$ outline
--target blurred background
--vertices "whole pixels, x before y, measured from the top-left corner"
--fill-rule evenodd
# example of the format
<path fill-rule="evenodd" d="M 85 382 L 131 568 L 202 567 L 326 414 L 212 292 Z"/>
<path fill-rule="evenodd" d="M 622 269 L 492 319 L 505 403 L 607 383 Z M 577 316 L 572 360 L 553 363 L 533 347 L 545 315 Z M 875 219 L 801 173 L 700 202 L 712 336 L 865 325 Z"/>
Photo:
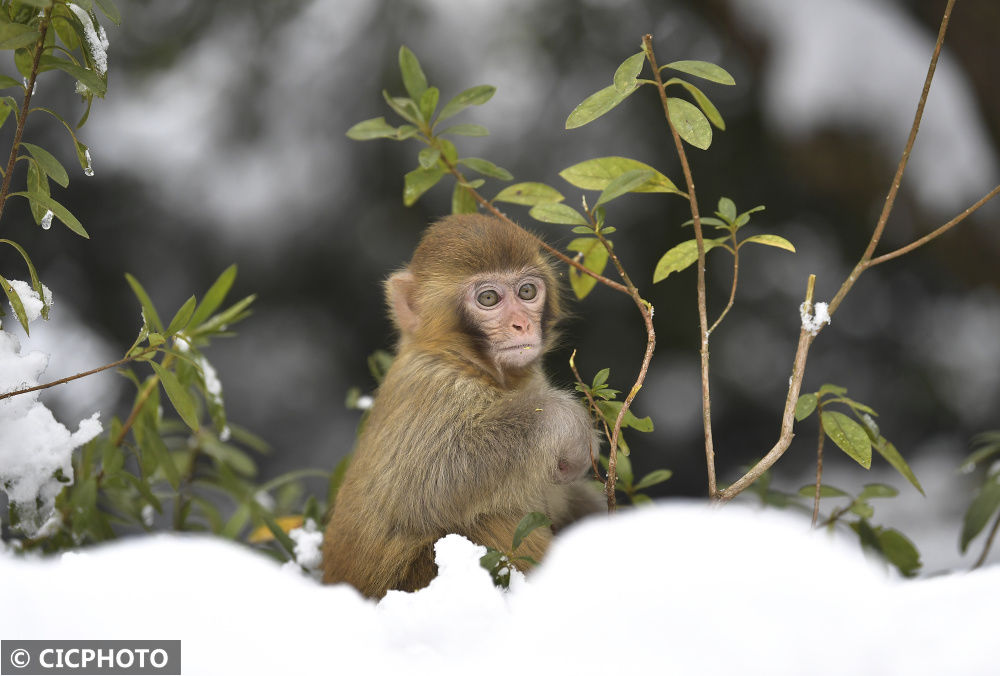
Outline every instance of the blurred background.
<path fill-rule="evenodd" d="M 265 438 L 275 450 L 261 461 L 265 477 L 300 467 L 330 468 L 351 449 L 359 414 L 343 404 L 349 387 L 374 388 L 365 357 L 394 343 L 379 283 L 407 260 L 424 226 L 450 211 L 451 182 L 444 181 L 410 209 L 402 205 L 403 174 L 416 166 L 417 142 L 351 142 L 344 132 L 357 121 L 383 115 L 396 124 L 380 93 L 404 94 L 396 56 L 401 43 L 414 50 L 443 101 L 473 84 L 497 85 L 494 99 L 455 120 L 488 126 L 490 137 L 458 140 L 460 154 L 490 158 L 520 180 L 549 182 L 577 205 L 581 192 L 559 179 L 557 171 L 585 159 L 616 153 L 650 163 L 682 186 L 683 180 L 655 93 L 647 87 L 595 124 L 565 132 L 564 119 L 580 100 L 610 83 L 615 69 L 650 32 L 660 62 L 695 58 L 719 63 L 735 76 L 736 87 L 703 84 L 728 123 L 707 152 L 688 149 L 703 214 L 728 195 L 741 211 L 762 203 L 751 232 L 780 234 L 795 243 L 797 254 L 764 247 L 743 249 L 736 307 L 712 339 L 712 402 L 720 481 L 731 481 L 776 441 L 807 277 L 816 273 L 818 300 L 832 297 L 868 242 L 909 129 L 945 0 L 609 0 L 516 2 L 509 0 L 214 0 L 116 0 L 125 20 L 120 28 L 104 23 L 111 41 L 109 97 L 97 102 L 80 139 L 91 147 L 95 177 L 72 171 L 70 188 L 56 193 L 92 234 L 87 242 L 59 225 L 42 232 L 18 203 L 8 212 L 3 233 L 25 245 L 56 298 L 52 321 L 34 326 L 23 346 L 52 353 L 47 378 L 62 377 L 118 359 L 133 341 L 142 320 L 123 274 L 135 274 L 168 317 L 192 292 L 200 295 L 228 264 L 239 264 L 233 298 L 256 292 L 255 315 L 207 353 L 221 376 L 230 417 Z M 1000 428 L 1000 204 L 998 199 L 932 245 L 866 273 L 811 351 L 803 392 L 833 381 L 878 411 L 881 431 L 909 460 L 928 495 L 923 498 L 877 456 L 869 473 L 828 444 L 826 479 L 843 490 L 882 480 L 900 488 L 901 497 L 878 504 L 874 522 L 897 526 L 918 544 L 928 572 L 969 565 L 978 551 L 958 556 L 961 516 L 971 499 L 975 477 L 955 472 L 975 433 Z M 995 0 L 962 0 L 954 14 L 916 147 L 880 252 L 896 249 L 945 222 L 1000 182 L 1000 7 Z M 690 236 L 686 201 L 678 197 L 647 194 L 618 199 L 609 210 L 617 252 L 656 311 L 658 344 L 652 371 L 633 409 L 656 422 L 654 434 L 628 433 L 637 475 L 666 466 L 675 476 L 652 493 L 657 497 L 705 496 L 694 269 L 652 286 L 652 269 L 664 251 Z M 626 297 L 600 288 L 574 307 L 561 349 L 546 362 L 555 382 L 571 384 L 567 356 L 574 347 L 585 378 L 609 366 L 612 385 L 626 391 L 636 376 L 646 339 L 640 317 Z M 99 408 L 104 422 L 126 413 L 134 392 L 123 378 L 109 372 L 50 391 L 44 398 L 68 426 Z M 812 479 L 817 421 L 805 421 L 775 476 L 775 484 L 792 491 Z M 68 167 L 77 167 L 65 129 L 34 117 L 25 138 L 50 150 Z M 73 119 L 82 109 L 64 75 L 39 80 L 37 100 Z M 724 253 L 709 257 L 709 315 L 716 316 L 728 296 L 731 268 Z M 568 228 L 535 223 L 520 206 L 507 213 L 558 246 L 573 238 Z M 2 270 L 21 270 L 19 259 L 1 250 Z M 482 192 L 492 196 L 504 185 L 492 178 Z"/>

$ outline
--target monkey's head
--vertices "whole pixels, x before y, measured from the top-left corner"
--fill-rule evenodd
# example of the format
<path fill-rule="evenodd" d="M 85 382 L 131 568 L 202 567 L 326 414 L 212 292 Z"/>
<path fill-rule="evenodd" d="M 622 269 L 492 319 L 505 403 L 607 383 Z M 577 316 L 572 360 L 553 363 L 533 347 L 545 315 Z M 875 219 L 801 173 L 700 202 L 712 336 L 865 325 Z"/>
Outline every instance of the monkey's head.
<path fill-rule="evenodd" d="M 498 218 L 475 214 L 449 216 L 428 227 L 408 267 L 392 275 L 386 285 L 390 313 L 401 335 L 400 348 L 413 343 L 432 350 L 468 351 L 502 373 L 516 372 L 536 363 L 554 339 L 553 329 L 560 316 L 559 291 L 554 267 L 543 254 L 534 238 L 518 227 Z"/>

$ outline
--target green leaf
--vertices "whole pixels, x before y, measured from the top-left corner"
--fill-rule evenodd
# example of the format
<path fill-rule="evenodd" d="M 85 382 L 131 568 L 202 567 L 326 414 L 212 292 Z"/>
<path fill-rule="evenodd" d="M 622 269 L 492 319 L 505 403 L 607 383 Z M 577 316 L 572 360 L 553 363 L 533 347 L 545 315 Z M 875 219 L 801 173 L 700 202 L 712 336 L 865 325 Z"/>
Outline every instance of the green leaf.
<path fill-rule="evenodd" d="M 15 87 L 23 88 L 23 84 L 19 81 L 9 76 L 0 74 L 0 89 L 3 89 Z"/>
<path fill-rule="evenodd" d="M 640 493 L 634 493 L 629 496 L 629 498 L 633 506 L 644 506 L 649 505 L 653 503 L 652 499 L 648 496 L 644 494 Z"/>
<path fill-rule="evenodd" d="M 362 141 L 383 138 L 398 138 L 399 130 L 386 122 L 385 117 L 380 117 L 367 120 L 358 123 L 352 126 L 346 133 L 347 137 L 353 140 Z"/>
<path fill-rule="evenodd" d="M 160 436 L 159 431 L 144 423 L 137 423 L 137 436 L 140 441 L 140 445 L 144 451 L 151 453 L 157 459 L 157 465 L 162 471 L 167 480 L 173 489 L 177 490 L 181 480 L 180 473 L 169 450 Z"/>
<path fill-rule="evenodd" d="M 419 126 L 422 122 L 419 111 L 413 100 L 405 97 L 393 97 L 385 90 L 383 90 L 383 98 L 392 110 L 409 122 Z"/>
<path fill-rule="evenodd" d="M 991 518 L 1000 508 L 1000 479 L 994 476 L 987 479 L 971 503 L 964 516 L 963 525 L 960 541 L 960 550 L 964 555 L 969 544 L 983 529 Z"/>
<path fill-rule="evenodd" d="M 638 88 L 639 83 L 635 82 L 624 91 L 619 91 L 614 84 L 602 89 L 588 97 L 573 110 L 568 117 L 565 124 L 565 129 L 574 129 L 589 123 L 605 114 L 617 106 L 622 102 Z"/>
<path fill-rule="evenodd" d="M 31 46 L 35 44 L 40 36 L 39 32 L 33 28 L 19 23 L 0 23 L 0 50 L 15 49 Z"/>
<path fill-rule="evenodd" d="M 44 319 L 48 319 L 48 313 L 50 305 L 46 304 L 41 282 L 38 276 L 37 271 L 26 250 L 20 244 L 8 239 L 0 239 L 0 244 L 7 244 L 16 249 L 24 261 L 29 272 L 32 288 L 39 296 L 43 302 L 43 306 L 41 314 Z"/>
<path fill-rule="evenodd" d="M 913 577 L 921 566 L 919 551 L 909 539 L 898 530 L 889 528 L 881 530 L 878 534 L 878 541 L 882 552 L 888 561 L 896 567 L 904 577 Z"/>
<path fill-rule="evenodd" d="M 871 442 L 863 427 L 846 415 L 836 411 L 823 411 L 821 418 L 823 429 L 839 448 L 866 469 L 870 469 L 871 461 Z"/>
<path fill-rule="evenodd" d="M 624 173 L 611 180 L 608 185 L 601 194 L 595 204 L 595 207 L 604 204 L 645 184 L 654 176 L 654 172 L 647 170 L 633 170 Z"/>
<path fill-rule="evenodd" d="M 400 69 L 404 85 L 411 99 L 418 102 L 427 88 L 427 80 L 417 58 L 411 50 L 404 45 L 400 47 L 398 57 Z"/>
<path fill-rule="evenodd" d="M 638 431 L 649 433 L 654 430 L 654 424 L 649 416 L 640 419 L 636 417 L 630 409 L 626 413 L 623 419 L 622 427 L 632 428 Z M 598 401 L 597 403 L 609 425 L 613 425 L 623 405 L 623 402 L 617 401 Z"/>
<path fill-rule="evenodd" d="M 717 213 L 719 216 L 730 224 L 735 222 L 737 215 L 735 203 L 729 198 L 725 197 L 721 197 L 718 202 Z"/>
<path fill-rule="evenodd" d="M 589 225 L 587 221 L 579 212 L 565 204 L 553 203 L 543 203 L 533 206 L 529 212 L 531 217 L 541 222 L 584 226 Z"/>
<path fill-rule="evenodd" d="M 203 452 L 239 474 L 246 476 L 254 476 L 257 472 L 257 467 L 251 457 L 241 450 L 223 442 L 210 435 L 200 435 L 199 440 L 200 446 Z"/>
<path fill-rule="evenodd" d="M 847 393 L 847 388 L 831 384 L 824 384 L 817 392 L 818 397 L 822 397 L 828 394 L 833 394 L 841 396 Z"/>
<path fill-rule="evenodd" d="M 605 270 L 609 257 L 608 251 L 598 239 L 593 237 L 586 237 L 573 240 L 567 245 L 567 249 L 583 253 L 583 266 L 599 275 Z M 570 267 L 569 272 L 571 286 L 577 298 L 581 300 L 587 296 L 596 285 L 597 280 L 592 277 L 581 272 L 574 267 Z"/>
<path fill-rule="evenodd" d="M 641 51 L 627 59 L 619 66 L 614 75 L 614 83 L 616 90 L 620 93 L 627 93 L 634 89 L 637 85 L 636 78 L 641 71 L 645 60 L 645 53 Z"/>
<path fill-rule="evenodd" d="M 610 374 L 610 368 L 604 368 L 597 372 L 594 377 L 592 383 L 592 389 L 596 390 L 602 388 L 606 384 Z"/>
<path fill-rule="evenodd" d="M 107 86 L 106 80 L 92 70 L 83 67 L 64 59 L 53 57 L 44 57 L 40 62 L 40 70 L 46 70 L 56 69 L 64 71 L 80 82 L 96 95 L 102 97 L 106 94 Z"/>
<path fill-rule="evenodd" d="M 445 174 L 445 170 L 439 167 L 435 167 L 430 169 L 418 168 L 406 174 L 404 180 L 403 202 L 405 206 L 411 206 L 428 190 L 438 183 Z"/>
<path fill-rule="evenodd" d="M 725 130 L 725 123 L 721 115 L 718 110 L 708 97 L 696 86 L 679 78 L 672 78 L 664 84 L 680 84 L 691 94 L 702 111 L 712 124 L 721 130 Z"/>
<path fill-rule="evenodd" d="M 874 446 L 875 450 L 898 472 L 912 484 L 922 495 L 926 495 L 920 483 L 911 469 L 893 444 L 884 439 L 884 437 L 879 437 Z"/>
<path fill-rule="evenodd" d="M 178 310 L 170 322 L 166 331 L 167 335 L 172 335 L 186 328 L 195 310 L 197 302 L 193 294 Z"/>
<path fill-rule="evenodd" d="M 589 190 L 605 190 L 611 182 L 626 173 L 639 170 L 652 172 L 652 177 L 645 183 L 633 189 L 632 192 L 657 192 L 678 194 L 686 197 L 686 193 L 679 190 L 671 180 L 651 166 L 633 159 L 615 156 L 608 156 L 589 160 L 570 166 L 559 173 L 560 177 L 576 187 Z"/>
<path fill-rule="evenodd" d="M 714 82 L 726 85 L 734 85 L 735 81 L 729 73 L 719 66 L 709 62 L 694 60 L 683 60 L 674 62 L 661 66 L 661 70 L 668 68 L 682 72 Z"/>
<path fill-rule="evenodd" d="M 291 538 L 281 527 L 267 511 L 253 503 L 251 509 L 264 523 L 274 536 L 276 540 L 285 551 L 290 560 L 294 560 L 295 542 Z"/>
<path fill-rule="evenodd" d="M 348 454 L 343 457 L 338 462 L 330 476 L 330 481 L 328 485 L 327 504 L 332 507 L 335 503 L 335 499 L 343 482 L 348 467 L 352 458 L 352 454 Z"/>
<path fill-rule="evenodd" d="M 422 116 L 425 121 L 429 121 L 433 115 L 438 103 L 439 95 L 439 90 L 435 87 L 428 87 L 420 97 L 418 106 Z"/>
<path fill-rule="evenodd" d="M 49 196 L 38 192 L 13 192 L 8 196 L 22 196 L 46 209 L 51 210 L 58 219 L 71 230 L 82 237 L 89 239 L 89 236 L 79 220 L 62 205 Z"/>
<path fill-rule="evenodd" d="M 563 201 L 564 196 L 556 190 L 545 184 L 536 182 L 525 182 L 511 185 L 503 189 L 493 198 L 494 202 L 505 202 L 533 206 L 545 203 L 557 203 Z"/>
<path fill-rule="evenodd" d="M 222 303 L 232 287 L 237 274 L 237 266 L 233 263 L 223 271 L 208 290 L 189 321 L 188 326 L 198 327 L 210 317 Z"/>
<path fill-rule="evenodd" d="M 734 224 L 738 229 L 748 223 L 750 219 L 750 215 L 757 212 L 765 210 L 765 205 L 759 205 L 738 215 Z"/>
<path fill-rule="evenodd" d="M 453 190 L 452 201 L 452 214 L 471 213 L 477 213 L 477 202 L 468 189 L 459 183 L 456 183 Z"/>
<path fill-rule="evenodd" d="M 871 498 L 889 498 L 896 497 L 900 492 L 890 485 L 878 483 L 872 483 L 864 486 L 858 497 L 859 500 L 867 500 Z"/>
<path fill-rule="evenodd" d="M 23 141 L 20 145 L 28 150 L 28 151 L 48 177 L 64 188 L 68 186 L 69 178 L 65 169 L 57 159 L 50 153 L 39 146 Z"/>
<path fill-rule="evenodd" d="M 870 519 L 874 514 L 874 509 L 867 503 L 856 499 L 849 508 L 849 511 L 859 516 L 863 519 Z"/>
<path fill-rule="evenodd" d="M 0 285 L 3 289 L 13 309 L 14 313 L 25 332 L 29 336 L 28 319 L 21 300 L 18 294 L 4 277 L 0 276 Z"/>
<path fill-rule="evenodd" d="M 644 476 L 639 482 L 634 485 L 633 490 L 638 491 L 669 480 L 672 476 L 672 471 L 667 469 L 657 469 Z"/>
<path fill-rule="evenodd" d="M 94 2 L 108 18 L 116 25 L 121 25 L 121 15 L 118 9 L 112 1 L 113 0 L 94 0 Z"/>
<path fill-rule="evenodd" d="M 971 442 L 972 446 L 979 448 L 963 460 L 959 468 L 959 472 L 967 472 L 972 470 L 974 466 L 989 459 L 995 455 L 1000 454 L 1000 431 L 992 431 L 979 434 L 974 437 Z"/>
<path fill-rule="evenodd" d="M 197 432 L 200 426 L 195 403 L 187 388 L 181 385 L 175 373 L 165 368 L 155 361 L 150 361 L 151 365 L 158 376 L 169 399 L 180 417 L 190 429 Z"/>
<path fill-rule="evenodd" d="M 471 157 L 458 160 L 458 162 L 481 174 L 508 181 L 513 179 L 512 173 L 503 168 L 498 166 L 487 160 L 480 158 Z"/>
<path fill-rule="evenodd" d="M 545 514 L 538 512 L 531 512 L 522 519 L 515 530 L 512 542 L 512 551 L 516 551 L 524 540 L 531 532 L 540 527 L 550 527 L 553 523 Z"/>
<path fill-rule="evenodd" d="M 438 136 L 449 134 L 472 137 L 484 137 L 489 135 L 489 131 L 486 127 L 476 124 L 458 124 L 447 128 L 439 132 Z"/>
<path fill-rule="evenodd" d="M 151 330 L 161 334 L 163 330 L 163 326 L 152 302 L 147 293 L 138 280 L 130 274 L 126 273 L 126 279 L 141 304 L 146 323 Z"/>
<path fill-rule="evenodd" d="M 441 151 L 437 148 L 428 147 L 421 150 L 418 155 L 418 162 L 421 167 L 425 169 L 431 169 L 436 165 L 441 155 Z"/>
<path fill-rule="evenodd" d="M 797 421 L 801 421 L 808 417 L 815 409 L 819 400 L 816 395 L 811 393 L 806 394 L 800 395 L 796 403 L 795 412 L 795 418 Z"/>
<path fill-rule="evenodd" d="M 698 261 L 697 241 L 693 239 L 681 243 L 667 251 L 659 260 L 654 271 L 653 282 L 658 283 L 674 272 L 680 272 Z M 727 236 L 713 239 L 703 239 L 704 250 L 706 254 L 712 249 L 723 244 L 729 239 Z"/>
<path fill-rule="evenodd" d="M 667 104 L 670 120 L 680 137 L 689 144 L 702 150 L 706 150 L 711 145 L 712 137 L 711 125 L 699 108 L 685 100 L 673 97 L 667 99 Z"/>
<path fill-rule="evenodd" d="M 739 247 L 746 243 L 758 243 L 794 252 L 796 251 L 794 246 L 786 239 L 777 235 L 765 234 L 751 236 L 741 241 Z"/>
<path fill-rule="evenodd" d="M 832 497 L 850 497 L 846 492 L 826 484 L 821 484 L 820 489 L 820 494 L 821 498 Z M 808 484 L 801 487 L 798 491 L 798 495 L 808 498 L 815 498 L 815 484 Z"/>
<path fill-rule="evenodd" d="M 446 104 L 437 118 L 435 124 L 453 116 L 471 105 L 481 105 L 485 103 L 494 95 L 496 88 L 490 85 L 480 85 L 465 90 L 453 98 Z"/>
<path fill-rule="evenodd" d="M 41 9 L 45 9 L 49 7 L 53 4 L 53 0 L 19 0 L 20 4 L 33 6 Z"/>

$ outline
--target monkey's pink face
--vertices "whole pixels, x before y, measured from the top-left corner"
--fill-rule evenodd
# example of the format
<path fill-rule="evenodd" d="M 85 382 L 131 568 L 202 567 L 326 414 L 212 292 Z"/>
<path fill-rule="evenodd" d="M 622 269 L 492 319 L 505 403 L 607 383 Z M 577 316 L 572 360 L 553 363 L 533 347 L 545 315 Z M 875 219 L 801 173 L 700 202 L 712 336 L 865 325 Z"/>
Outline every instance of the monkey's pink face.
<path fill-rule="evenodd" d="M 546 288 L 542 278 L 528 273 L 480 275 L 470 281 L 465 300 L 466 317 L 473 324 L 472 329 L 483 337 L 489 351 L 497 365 L 503 368 L 520 368 L 530 364 L 541 357 L 543 352 L 542 317 L 545 306 Z"/>

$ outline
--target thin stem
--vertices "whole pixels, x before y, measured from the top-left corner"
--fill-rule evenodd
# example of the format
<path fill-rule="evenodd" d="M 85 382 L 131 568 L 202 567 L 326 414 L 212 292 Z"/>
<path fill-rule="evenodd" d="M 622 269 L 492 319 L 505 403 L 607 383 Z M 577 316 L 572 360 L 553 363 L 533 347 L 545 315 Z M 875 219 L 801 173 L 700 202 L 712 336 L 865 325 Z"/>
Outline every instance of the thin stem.
<path fill-rule="evenodd" d="M 652 47 L 652 35 L 646 34 L 642 41 L 644 50 L 652 69 L 666 119 L 672 135 L 685 179 L 695 235 L 698 255 L 697 282 L 698 314 L 699 313 L 702 398 L 702 407 L 709 497 L 716 497 L 717 491 L 714 446 L 712 431 L 709 378 L 709 337 L 705 275 L 705 249 L 700 217 L 693 178 L 681 139 L 670 117 L 665 89 Z"/>
<path fill-rule="evenodd" d="M 736 237 L 735 230 L 732 234 L 734 259 L 733 264 L 733 277 L 730 295 L 727 304 L 716 320 L 707 331 L 709 335 L 711 335 L 734 305 L 736 291 L 738 282 L 739 266 L 739 259 L 738 254 L 739 246 Z"/>
<path fill-rule="evenodd" d="M 24 389 L 0 394 L 0 400 L 35 391 L 42 390 L 95 374 L 130 362 L 156 349 L 155 347 L 150 347 L 134 355 L 125 357 L 115 362 L 84 372 L 80 373 L 47 383 Z"/>
<path fill-rule="evenodd" d="M 38 73 L 40 60 L 42 53 L 51 15 L 54 5 L 50 5 L 44 12 L 38 27 L 39 37 L 35 45 L 31 70 L 25 88 L 25 94 L 21 112 L 18 117 L 6 170 L 0 188 L 0 215 L 1 217 L 10 191 L 10 184 L 23 132 L 28 116 L 30 103 Z"/>
<path fill-rule="evenodd" d="M 597 404 L 583 380 L 575 364 L 575 358 L 578 351 L 574 348 L 569 360 L 569 364 L 577 384 L 580 386 L 588 401 L 590 410 L 596 419 L 600 421 L 604 429 L 606 437 L 610 439 L 612 435 L 607 425 L 607 423 Z M 603 481 L 595 458 L 591 447 L 591 462 L 596 481 Z"/>
<path fill-rule="evenodd" d="M 979 568 L 983 565 L 992 546 L 995 538 L 1000 528 L 1000 514 L 999 512 L 994 522 L 989 534 L 982 552 L 972 568 L 973 569 Z"/>
<path fill-rule="evenodd" d="M 821 494 L 823 463 L 823 450 L 825 439 L 825 431 L 821 423 L 818 426 L 819 430 L 818 434 L 817 451 L 817 462 L 814 501 L 812 520 L 812 526 L 816 527 L 818 519 Z M 822 417 L 822 405 L 817 405 L 817 419 L 821 421 Z"/>
<path fill-rule="evenodd" d="M 908 253 L 940 236 L 962 221 L 1000 193 L 1000 184 L 982 198 L 954 218 L 927 235 L 905 246 L 886 254 L 879 256 L 868 261 L 866 268 L 870 268 Z"/>

